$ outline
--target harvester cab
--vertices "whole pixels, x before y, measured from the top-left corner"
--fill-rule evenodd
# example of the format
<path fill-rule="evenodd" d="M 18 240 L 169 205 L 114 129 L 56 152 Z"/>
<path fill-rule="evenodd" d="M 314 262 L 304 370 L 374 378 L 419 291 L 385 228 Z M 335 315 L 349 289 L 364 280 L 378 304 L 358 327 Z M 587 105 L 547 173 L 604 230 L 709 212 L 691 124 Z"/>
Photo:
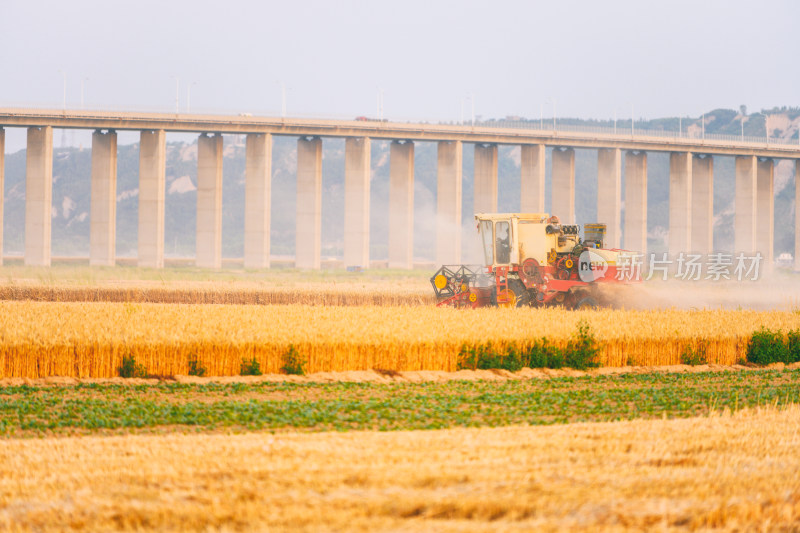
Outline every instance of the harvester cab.
<path fill-rule="evenodd" d="M 440 306 L 475 307 L 494 305 L 513 307 L 559 305 L 574 309 L 591 308 L 607 304 L 607 291 L 600 291 L 598 285 L 619 284 L 639 280 L 626 268 L 622 277 L 620 270 L 635 254 L 622 250 L 604 248 L 606 229 L 605 223 L 585 224 L 583 240 L 580 235 L 580 225 L 561 224 L 557 216 L 539 213 L 487 213 L 475 214 L 485 265 L 444 265 L 430 278 Z"/>

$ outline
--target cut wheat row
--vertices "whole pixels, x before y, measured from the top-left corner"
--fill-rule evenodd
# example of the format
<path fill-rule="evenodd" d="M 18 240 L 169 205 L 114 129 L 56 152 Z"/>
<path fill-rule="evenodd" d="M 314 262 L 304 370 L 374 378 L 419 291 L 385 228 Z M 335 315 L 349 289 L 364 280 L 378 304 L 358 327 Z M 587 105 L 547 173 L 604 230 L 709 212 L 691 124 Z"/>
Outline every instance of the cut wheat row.
<path fill-rule="evenodd" d="M 293 345 L 306 361 L 308 372 L 378 369 L 407 370 L 455 370 L 461 346 L 491 343 L 498 348 L 528 346 L 545 336 L 555 346 L 565 346 L 576 332 L 578 320 L 586 320 L 600 343 L 600 363 L 605 366 L 677 364 L 684 349 L 704 344 L 709 363 L 733 364 L 743 357 L 752 332 L 763 326 L 784 331 L 800 328 L 800 315 L 791 312 L 723 311 L 596 311 L 575 312 L 553 309 L 481 309 L 469 311 L 420 307 L 357 307 L 188 305 L 88 303 L 0 302 L 0 377 L 43 377 L 47 376 L 114 377 L 124 355 L 131 355 L 153 375 L 187 374 L 189 358 L 197 358 L 211 375 L 238 375 L 242 360 L 255 358 L 264 372 L 280 372 L 283 354 Z"/>

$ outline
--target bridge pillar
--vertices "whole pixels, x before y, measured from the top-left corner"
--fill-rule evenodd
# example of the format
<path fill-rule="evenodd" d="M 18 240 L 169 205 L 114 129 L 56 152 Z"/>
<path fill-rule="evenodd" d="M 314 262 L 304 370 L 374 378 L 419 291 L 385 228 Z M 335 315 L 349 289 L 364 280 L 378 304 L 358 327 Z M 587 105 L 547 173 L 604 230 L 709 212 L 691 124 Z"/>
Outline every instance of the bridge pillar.
<path fill-rule="evenodd" d="M 794 261 L 794 271 L 800 271 L 800 160 L 795 160 L 795 214 L 794 212 L 795 220 L 795 238 Z"/>
<path fill-rule="evenodd" d="M 270 264 L 271 184 L 272 135 L 267 133 L 251 133 L 246 136 L 245 193 L 245 222 L 244 265 L 245 269 L 260 269 L 269 268 Z"/>
<path fill-rule="evenodd" d="M 559 148 L 557 147 L 552 150 L 552 214 L 557 215 L 562 223 L 567 224 L 575 224 L 574 202 L 575 192 L 575 153 L 573 148 Z"/>
<path fill-rule="evenodd" d="M 209 135 L 205 133 L 198 137 L 197 174 L 196 237 L 196 267 L 221 269 L 221 238 L 223 139 L 221 134 Z"/>
<path fill-rule="evenodd" d="M 138 267 L 164 268 L 164 240 L 165 194 L 166 147 L 165 130 L 140 131 L 139 187 L 138 224 Z"/>
<path fill-rule="evenodd" d="M 5 130 L 0 127 L 0 267 L 3 263 L 3 220 L 4 214 L 3 210 L 4 202 L 4 164 Z"/>
<path fill-rule="evenodd" d="M 295 268 L 310 269 L 319 269 L 321 265 L 321 190 L 322 168 L 322 140 L 318 137 L 302 137 L 298 139 L 297 156 L 297 198 Z"/>
<path fill-rule="evenodd" d="M 494 144 L 474 144 L 474 213 L 492 213 L 497 211 L 498 187 L 498 147 Z"/>
<path fill-rule="evenodd" d="M 607 228 L 605 246 L 613 248 L 619 248 L 621 244 L 620 240 L 621 234 L 621 153 L 620 149 L 598 149 L 598 169 L 597 218 L 598 222 L 605 223 Z"/>
<path fill-rule="evenodd" d="M 345 199 L 344 232 L 344 261 L 345 267 L 358 267 L 369 268 L 370 264 L 369 250 L 370 208 L 371 142 L 369 137 L 361 138 L 347 138 L 345 142 Z"/>
<path fill-rule="evenodd" d="M 113 266 L 115 262 L 116 239 L 117 163 L 117 135 L 115 131 L 102 132 L 98 130 L 92 134 L 92 147 L 90 213 L 90 266 Z"/>
<path fill-rule="evenodd" d="M 625 157 L 625 249 L 645 254 L 647 249 L 647 152 L 639 152 L 627 151 Z"/>
<path fill-rule="evenodd" d="M 53 161 L 52 126 L 30 127 L 27 131 L 26 186 L 25 252 L 25 264 L 37 266 L 51 266 L 51 228 L 52 206 L 52 177 Z"/>
<path fill-rule="evenodd" d="M 389 217 L 389 268 L 408 269 L 413 268 L 413 232 L 414 210 L 414 143 L 410 141 L 400 142 L 396 140 L 391 142 L 390 153 L 390 194 Z"/>
<path fill-rule="evenodd" d="M 757 181 L 757 161 L 755 156 L 737 156 L 735 160 L 735 233 L 734 239 L 735 243 L 735 252 L 751 253 L 756 251 Z"/>
<path fill-rule="evenodd" d="M 674 257 L 682 252 L 687 253 L 692 252 L 692 244 L 691 239 L 693 222 L 692 217 L 693 206 L 692 201 L 692 181 L 693 157 L 691 152 L 671 152 L 670 157 L 669 215 L 669 254 Z"/>
<path fill-rule="evenodd" d="M 520 159 L 521 183 L 521 190 L 520 211 L 524 213 L 545 213 L 545 157 L 546 149 L 544 145 L 535 145 L 521 145 Z"/>
<path fill-rule="evenodd" d="M 462 141 L 441 141 L 438 143 L 437 168 L 437 264 L 459 264 L 461 260 L 461 217 L 462 195 Z"/>
<path fill-rule="evenodd" d="M 773 261 L 774 229 L 774 161 L 770 159 L 757 160 L 757 179 L 756 206 L 757 210 L 756 221 L 756 250 L 761 252 L 763 258 L 761 264 L 764 272 L 772 271 Z"/>
<path fill-rule="evenodd" d="M 713 157 L 709 155 L 701 156 L 696 153 L 692 159 L 692 218 L 691 247 L 692 251 L 703 254 L 710 254 L 713 250 Z"/>

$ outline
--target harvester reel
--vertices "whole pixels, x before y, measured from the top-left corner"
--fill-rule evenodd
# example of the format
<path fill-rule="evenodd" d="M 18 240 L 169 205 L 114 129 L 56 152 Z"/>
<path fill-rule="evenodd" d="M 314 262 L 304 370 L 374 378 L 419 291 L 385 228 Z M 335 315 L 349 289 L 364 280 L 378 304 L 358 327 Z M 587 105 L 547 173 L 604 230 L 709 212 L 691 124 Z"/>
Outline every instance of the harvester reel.
<path fill-rule="evenodd" d="M 446 298 L 451 297 L 458 293 L 465 293 L 469 291 L 471 286 L 480 286 L 485 275 L 482 272 L 483 267 L 479 265 L 444 265 L 430 279 L 437 298 Z"/>

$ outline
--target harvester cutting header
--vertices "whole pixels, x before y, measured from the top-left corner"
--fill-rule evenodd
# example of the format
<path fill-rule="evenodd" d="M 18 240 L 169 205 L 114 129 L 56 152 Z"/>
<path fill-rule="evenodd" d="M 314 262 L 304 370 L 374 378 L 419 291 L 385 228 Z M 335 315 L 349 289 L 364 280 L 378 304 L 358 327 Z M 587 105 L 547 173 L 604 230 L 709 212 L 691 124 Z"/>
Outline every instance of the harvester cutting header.
<path fill-rule="evenodd" d="M 444 265 L 430 278 L 440 306 L 468 307 L 497 306 L 513 307 L 559 305 L 573 309 L 586 309 L 609 304 L 608 291 L 601 290 L 602 286 L 626 284 L 632 281 L 639 281 L 638 276 L 620 275 L 622 269 L 634 254 L 626 250 L 604 248 L 605 224 L 585 224 L 584 239 L 580 238 L 580 226 L 561 224 L 558 217 L 545 214 L 494 213 L 475 215 L 486 265 Z"/>

